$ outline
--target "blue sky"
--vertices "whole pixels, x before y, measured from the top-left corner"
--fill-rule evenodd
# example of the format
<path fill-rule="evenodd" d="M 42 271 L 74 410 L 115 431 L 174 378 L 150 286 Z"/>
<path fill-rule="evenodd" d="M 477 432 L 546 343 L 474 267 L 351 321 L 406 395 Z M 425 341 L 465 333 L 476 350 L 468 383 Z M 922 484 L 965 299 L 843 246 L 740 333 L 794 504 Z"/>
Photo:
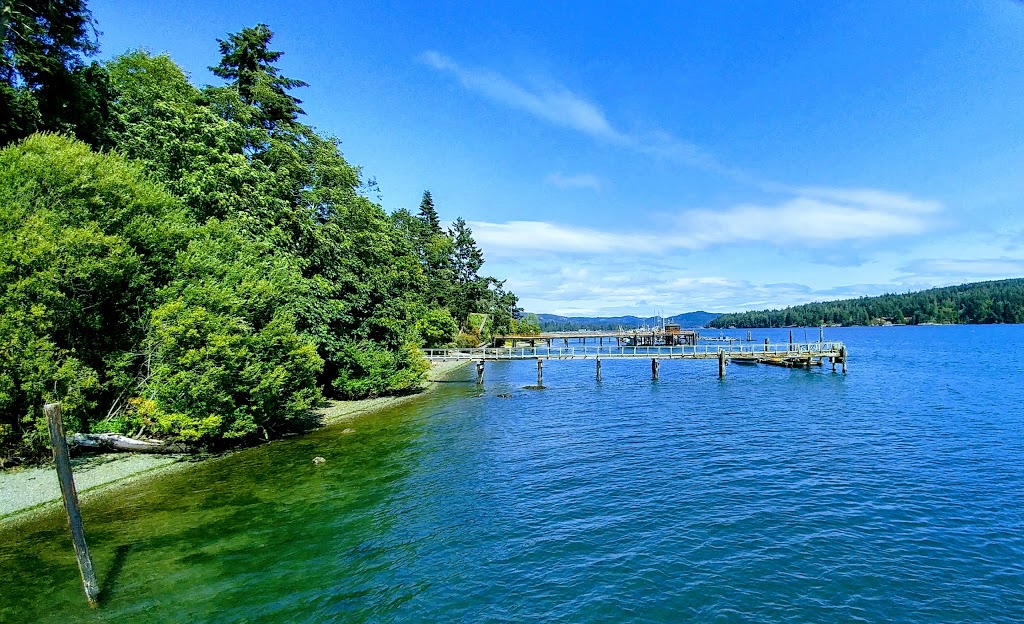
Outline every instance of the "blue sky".
<path fill-rule="evenodd" d="M 104 58 L 138 47 L 170 54 L 200 85 L 216 81 L 206 68 L 217 62 L 217 38 L 262 21 L 272 27 L 284 74 L 312 85 L 298 92 L 312 126 L 341 138 L 346 157 L 378 181 L 385 209 L 417 208 L 423 190 L 430 189 L 443 219 L 466 218 L 486 256 L 486 272 L 504 278 L 528 311 L 594 315 L 762 308 L 1024 275 L 1024 4 L 1005 0 L 963 2 L 769 2 L 629 4 L 569 3 L 471 3 L 171 2 L 93 0 Z"/>

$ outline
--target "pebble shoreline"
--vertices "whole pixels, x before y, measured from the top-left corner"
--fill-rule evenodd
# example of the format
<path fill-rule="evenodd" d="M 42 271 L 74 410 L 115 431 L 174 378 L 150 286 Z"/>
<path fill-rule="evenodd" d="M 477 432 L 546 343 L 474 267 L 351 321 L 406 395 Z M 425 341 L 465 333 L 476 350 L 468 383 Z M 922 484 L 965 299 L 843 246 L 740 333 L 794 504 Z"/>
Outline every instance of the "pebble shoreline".
<path fill-rule="evenodd" d="M 185 469 L 202 461 L 189 454 L 160 455 L 112 453 L 74 458 L 72 462 L 77 489 L 81 499 L 87 499 L 93 494 L 158 476 L 172 471 Z M 51 465 L 0 471 L 0 525 L 23 522 L 39 514 L 48 513 L 61 505 L 60 492 L 55 473 Z M 374 398 L 354 401 L 331 401 L 317 412 L 323 417 L 323 426 L 329 426 L 410 401 L 437 387 L 437 383 L 466 363 L 465 360 L 433 363 L 423 392 L 403 396 Z"/>

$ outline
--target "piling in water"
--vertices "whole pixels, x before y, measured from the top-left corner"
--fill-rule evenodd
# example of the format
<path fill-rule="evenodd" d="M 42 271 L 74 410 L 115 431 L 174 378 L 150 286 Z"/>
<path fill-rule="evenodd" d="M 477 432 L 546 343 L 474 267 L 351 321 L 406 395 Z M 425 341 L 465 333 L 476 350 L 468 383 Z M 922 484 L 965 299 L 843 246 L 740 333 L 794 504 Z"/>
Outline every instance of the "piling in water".
<path fill-rule="evenodd" d="M 96 607 L 99 591 L 94 569 L 84 534 L 84 530 L 77 492 L 70 463 L 67 445 L 61 418 L 61 408 L 59 403 L 49 403 L 44 406 L 44 412 L 47 418 L 49 433 L 60 487 L 76 556 L 80 570 L 84 591 L 90 606 Z"/>

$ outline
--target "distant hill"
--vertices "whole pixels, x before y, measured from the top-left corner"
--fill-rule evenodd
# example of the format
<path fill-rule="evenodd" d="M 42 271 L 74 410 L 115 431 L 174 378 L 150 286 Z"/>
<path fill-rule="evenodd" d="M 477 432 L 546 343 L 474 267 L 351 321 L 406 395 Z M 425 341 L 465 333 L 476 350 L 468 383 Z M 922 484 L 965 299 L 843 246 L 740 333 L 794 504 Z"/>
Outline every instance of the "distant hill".
<path fill-rule="evenodd" d="M 634 316 L 604 317 L 569 317 L 550 314 L 537 314 L 542 331 L 601 330 L 631 329 L 640 326 L 651 326 L 662 321 L 662 317 L 638 317 Z M 665 321 L 670 323 L 675 322 L 685 328 L 697 328 L 705 326 L 720 315 L 714 313 L 695 311 L 666 317 Z"/>
<path fill-rule="evenodd" d="M 722 328 L 733 326 L 744 328 L 833 325 L 924 324 L 969 324 L 1024 323 L 1024 278 L 972 283 L 955 286 L 930 289 L 918 292 L 813 303 L 779 309 L 723 314 L 709 322 L 709 327 Z"/>

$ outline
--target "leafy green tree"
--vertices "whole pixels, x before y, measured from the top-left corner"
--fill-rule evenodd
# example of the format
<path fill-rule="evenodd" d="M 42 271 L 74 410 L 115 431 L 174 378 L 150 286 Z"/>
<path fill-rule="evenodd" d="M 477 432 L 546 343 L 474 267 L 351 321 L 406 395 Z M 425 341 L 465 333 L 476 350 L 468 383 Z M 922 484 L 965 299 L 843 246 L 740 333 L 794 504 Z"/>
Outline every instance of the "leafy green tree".
<path fill-rule="evenodd" d="M 451 344 L 458 330 L 458 325 L 446 308 L 431 310 L 418 320 L 416 325 L 417 331 L 426 348 L 438 348 Z"/>
<path fill-rule="evenodd" d="M 323 364 L 314 343 L 296 329 L 294 312 L 306 293 L 296 258 L 278 253 L 268 242 L 250 238 L 236 223 L 213 220 L 195 231 L 187 247 L 177 254 L 173 279 L 160 292 L 164 302 L 153 311 L 143 346 L 139 380 L 126 403 L 108 418 L 110 430 L 146 432 L 184 441 L 216 446 L 229 442 L 269 437 L 307 428 L 312 422 L 311 409 L 322 400 L 316 379 Z"/>
<path fill-rule="evenodd" d="M 127 387 L 125 369 L 130 369 L 145 331 L 149 311 L 158 301 L 158 288 L 169 280 L 177 251 L 183 247 L 188 234 L 188 222 L 178 203 L 145 175 L 141 168 L 115 155 L 96 155 L 84 144 L 62 136 L 40 134 L 0 151 L 0 268 L 0 443 L 4 455 L 30 457 L 45 449 L 43 403 L 61 400 L 69 429 L 88 429 L 87 413 L 95 408 L 105 413 Z"/>
<path fill-rule="evenodd" d="M 142 51 L 133 51 L 116 58 L 107 65 L 117 96 L 118 126 L 112 139 L 119 151 L 131 158 L 144 162 L 152 175 L 183 201 L 196 221 L 201 223 L 210 218 L 240 218 L 257 230 L 264 229 L 263 224 L 275 222 L 274 215 L 282 211 L 285 204 L 274 196 L 273 174 L 260 162 L 252 162 L 244 153 L 245 146 L 252 141 L 261 142 L 250 130 L 221 118 L 203 93 L 190 84 L 183 71 L 166 55 L 154 56 Z M 264 136 L 262 128 L 257 134 Z"/>

